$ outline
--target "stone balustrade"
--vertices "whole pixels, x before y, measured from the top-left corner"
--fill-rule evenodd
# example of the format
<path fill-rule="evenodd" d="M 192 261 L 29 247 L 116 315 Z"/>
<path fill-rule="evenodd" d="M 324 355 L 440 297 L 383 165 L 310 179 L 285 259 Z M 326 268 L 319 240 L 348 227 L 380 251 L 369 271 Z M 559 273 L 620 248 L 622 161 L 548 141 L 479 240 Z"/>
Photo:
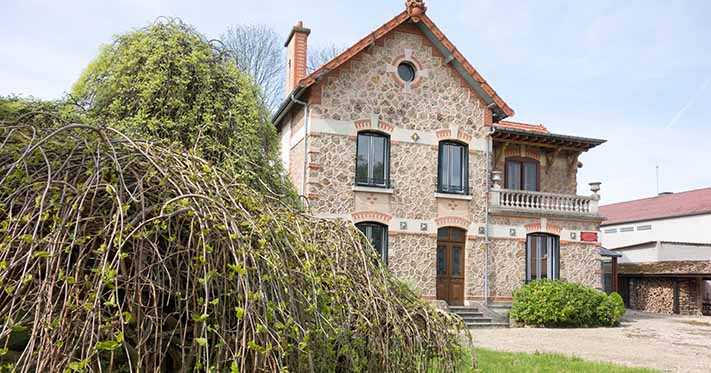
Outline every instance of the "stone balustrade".
<path fill-rule="evenodd" d="M 490 198 L 491 207 L 495 209 L 539 213 L 548 213 L 568 215 L 597 215 L 598 211 L 598 202 L 599 198 L 584 196 L 561 194 L 538 192 L 519 190 L 497 189 L 491 189 Z"/>

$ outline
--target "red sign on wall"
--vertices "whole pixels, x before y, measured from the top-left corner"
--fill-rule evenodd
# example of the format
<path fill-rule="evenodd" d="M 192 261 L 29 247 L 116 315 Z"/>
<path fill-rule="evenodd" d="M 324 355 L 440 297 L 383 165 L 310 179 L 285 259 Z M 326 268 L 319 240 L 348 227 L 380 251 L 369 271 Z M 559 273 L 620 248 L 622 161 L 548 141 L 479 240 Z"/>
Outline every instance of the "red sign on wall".
<path fill-rule="evenodd" d="M 597 242 L 598 240 L 598 233 L 596 232 L 581 232 L 580 237 L 581 241 L 590 242 Z"/>

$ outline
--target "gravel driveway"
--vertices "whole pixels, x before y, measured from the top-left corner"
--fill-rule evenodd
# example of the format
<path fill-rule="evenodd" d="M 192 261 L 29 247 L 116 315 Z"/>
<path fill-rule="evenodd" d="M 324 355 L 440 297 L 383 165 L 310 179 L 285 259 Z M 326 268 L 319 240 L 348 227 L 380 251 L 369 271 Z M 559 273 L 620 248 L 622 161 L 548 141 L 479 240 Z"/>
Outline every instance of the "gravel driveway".
<path fill-rule="evenodd" d="M 624 365 L 655 368 L 671 372 L 711 372 L 711 317 L 692 317 L 660 315 L 637 312 L 628 310 L 620 328 L 567 329 L 513 328 L 507 329 L 472 329 L 476 346 L 502 351 L 523 352 L 550 352 L 576 356 L 593 361 L 605 361 Z"/>

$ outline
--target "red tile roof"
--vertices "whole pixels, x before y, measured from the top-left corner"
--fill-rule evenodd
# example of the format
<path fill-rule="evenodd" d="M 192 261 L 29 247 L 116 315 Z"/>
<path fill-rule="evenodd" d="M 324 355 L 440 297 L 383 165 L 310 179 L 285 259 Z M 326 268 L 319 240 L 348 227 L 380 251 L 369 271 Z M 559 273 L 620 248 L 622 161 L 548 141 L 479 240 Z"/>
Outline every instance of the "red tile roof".
<path fill-rule="evenodd" d="M 602 223 L 603 226 L 623 223 L 627 223 L 668 218 L 711 213 L 711 188 L 705 188 L 690 191 L 672 194 L 667 194 L 654 197 L 607 205 L 600 207 L 600 214 L 607 219 Z"/>
<path fill-rule="evenodd" d="M 548 129 L 544 125 L 540 124 L 531 124 L 519 122 L 507 121 L 501 121 L 494 126 L 499 127 L 525 131 L 545 133 L 549 133 Z"/>

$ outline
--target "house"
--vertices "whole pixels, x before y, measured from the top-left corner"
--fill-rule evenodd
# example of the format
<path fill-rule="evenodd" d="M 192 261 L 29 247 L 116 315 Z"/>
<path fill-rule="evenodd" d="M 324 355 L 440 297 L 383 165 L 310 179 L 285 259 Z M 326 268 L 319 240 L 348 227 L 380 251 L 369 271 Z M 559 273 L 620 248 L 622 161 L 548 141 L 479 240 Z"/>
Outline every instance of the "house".
<path fill-rule="evenodd" d="M 685 314 L 700 314 L 711 315 L 711 228 L 711 187 L 679 193 L 663 193 L 655 197 L 623 202 L 600 207 L 600 212 L 606 219 L 601 225 L 601 241 L 604 246 L 620 255 L 618 273 L 619 289 L 628 307 L 649 312 Z"/>
<path fill-rule="evenodd" d="M 282 158 L 291 178 L 316 216 L 351 220 L 370 240 L 392 272 L 416 288 L 423 298 L 447 305 L 469 305 L 494 302 L 510 303 L 513 291 L 530 279 L 559 278 L 600 288 L 601 280 L 597 233 L 602 219 L 598 213 L 599 183 L 593 183 L 591 196 L 576 196 L 578 156 L 605 141 L 596 139 L 555 134 L 542 125 L 506 121 L 515 113 L 429 18 L 423 1 L 406 1 L 406 9 L 311 74 L 306 74 L 307 43 L 310 32 L 300 21 L 292 30 L 287 41 L 287 97 L 272 118 L 281 136 Z"/>

